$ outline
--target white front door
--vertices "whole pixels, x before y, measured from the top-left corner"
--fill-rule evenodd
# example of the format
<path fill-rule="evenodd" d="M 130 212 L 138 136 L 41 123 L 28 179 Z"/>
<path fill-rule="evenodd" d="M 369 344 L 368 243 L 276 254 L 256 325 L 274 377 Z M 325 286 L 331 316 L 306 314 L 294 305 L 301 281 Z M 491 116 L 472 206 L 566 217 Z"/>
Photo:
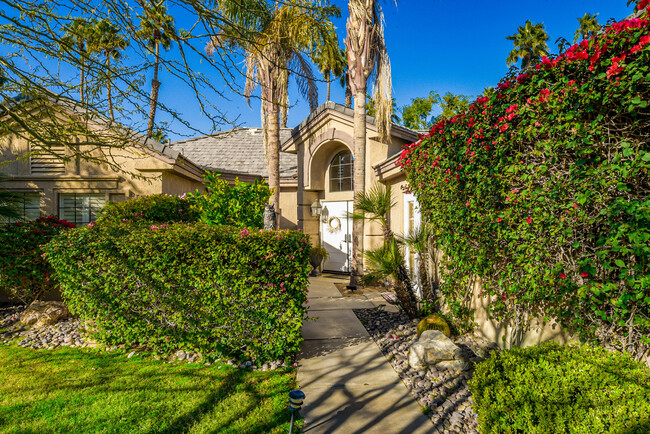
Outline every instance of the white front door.
<path fill-rule="evenodd" d="M 405 236 L 411 235 L 420 228 L 421 221 L 421 215 L 417 198 L 411 194 L 404 194 L 404 228 Z M 419 255 L 411 250 L 407 243 L 405 251 L 406 263 L 416 294 L 420 298 L 422 298 L 422 282 L 420 282 L 419 259 Z"/>
<path fill-rule="evenodd" d="M 322 202 L 321 223 L 321 236 L 322 244 L 330 257 L 324 262 L 323 269 L 329 271 L 343 272 L 347 273 L 350 272 L 350 263 L 351 247 L 352 219 L 347 218 L 348 212 L 352 212 L 353 201 L 335 201 L 327 202 Z"/>

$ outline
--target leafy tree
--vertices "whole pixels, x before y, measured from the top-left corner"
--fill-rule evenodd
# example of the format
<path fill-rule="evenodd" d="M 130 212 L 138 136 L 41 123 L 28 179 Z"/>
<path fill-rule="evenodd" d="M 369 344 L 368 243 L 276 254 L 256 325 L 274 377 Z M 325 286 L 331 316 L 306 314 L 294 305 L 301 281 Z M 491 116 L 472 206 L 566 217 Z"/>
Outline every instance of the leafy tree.
<path fill-rule="evenodd" d="M 469 108 L 470 102 L 470 96 L 463 95 L 459 94 L 458 95 L 447 92 L 442 98 L 440 104 L 442 111 L 441 115 L 437 116 L 437 120 L 442 119 L 447 119 L 457 115 L 464 112 Z"/>
<path fill-rule="evenodd" d="M 146 137 L 149 138 L 153 136 L 154 121 L 156 112 L 159 89 L 161 84 L 158 78 L 158 74 L 160 62 L 160 46 L 166 51 L 170 49 L 173 41 L 177 38 L 173 17 L 168 14 L 162 0 L 156 3 L 150 3 L 144 6 L 143 14 L 138 16 L 140 19 L 140 28 L 138 35 L 146 44 L 147 49 L 155 55 L 154 68 L 154 74 L 152 80 L 151 98 L 149 116 Z"/>
<path fill-rule="evenodd" d="M 299 89 L 308 100 L 313 110 L 317 105 L 317 91 L 311 70 L 303 54 L 313 51 L 315 47 L 332 44 L 331 40 L 336 37 L 330 18 L 339 14 L 339 9 L 332 6 L 321 7 L 321 3 L 308 0 L 297 0 L 287 3 L 271 4 L 261 1 L 256 3 L 254 8 L 243 10 L 240 5 L 233 2 L 220 0 L 214 2 L 214 6 L 228 26 L 224 27 L 219 35 L 215 36 L 205 50 L 214 55 L 218 48 L 229 45 L 239 47 L 246 55 L 246 83 L 244 96 L 249 99 L 255 86 L 259 84 L 261 89 L 262 109 L 262 119 L 269 177 L 269 184 L 273 192 L 271 202 L 280 216 L 279 200 L 280 180 L 279 174 L 280 130 L 280 106 L 288 103 L 287 93 L 290 69 L 299 69 L 300 73 L 293 74 L 298 81 Z"/>
<path fill-rule="evenodd" d="M 365 191 L 366 119 L 366 99 L 368 80 L 373 73 L 374 81 L 373 97 L 377 111 L 376 122 L 380 140 L 386 140 L 390 134 L 391 104 L 392 106 L 390 64 L 384 38 L 382 13 L 378 0 L 348 0 L 349 17 L 347 23 L 347 35 L 345 41 L 348 58 L 348 78 L 354 98 L 354 131 L 353 135 L 354 175 L 353 183 L 355 195 Z M 359 282 L 362 269 L 363 233 L 363 220 L 355 220 L 353 226 L 351 285 L 356 286 Z"/>
<path fill-rule="evenodd" d="M 573 42 L 575 43 L 582 38 L 583 40 L 588 39 L 592 36 L 596 35 L 601 29 L 602 25 L 598 22 L 597 18 L 598 14 L 593 15 L 586 12 L 582 18 L 578 18 L 579 23 L 579 27 L 575 33 Z"/>
<path fill-rule="evenodd" d="M 506 60 L 508 66 L 514 65 L 521 59 L 522 63 L 521 68 L 525 69 L 529 67 L 531 63 L 538 60 L 549 53 L 549 48 L 546 42 L 549 38 L 542 23 L 534 24 L 533 25 L 528 19 L 524 25 L 518 27 L 517 33 L 506 37 L 507 40 L 513 41 L 514 48 L 509 54 Z"/>
<path fill-rule="evenodd" d="M 375 102 L 369 94 L 367 97 L 366 110 L 366 114 L 373 117 L 377 115 L 377 110 L 375 104 Z M 397 113 L 397 106 L 395 98 L 392 98 L 391 109 L 391 122 L 395 123 L 399 123 L 400 119 Z"/>
<path fill-rule="evenodd" d="M 433 109 L 436 104 L 440 103 L 440 96 L 435 91 L 431 91 L 427 97 L 419 97 L 412 99 L 410 104 L 402 108 L 402 121 L 404 126 L 416 130 L 422 130 L 429 129 L 433 123 L 432 114 Z"/>
<path fill-rule="evenodd" d="M 93 34 L 90 40 L 90 49 L 101 53 L 105 56 L 107 97 L 111 122 L 115 120 L 112 99 L 112 87 L 111 66 L 110 68 L 111 59 L 118 60 L 122 57 L 121 51 L 127 48 L 129 41 L 122 33 L 121 28 L 117 26 L 107 19 L 103 19 L 94 26 Z"/>

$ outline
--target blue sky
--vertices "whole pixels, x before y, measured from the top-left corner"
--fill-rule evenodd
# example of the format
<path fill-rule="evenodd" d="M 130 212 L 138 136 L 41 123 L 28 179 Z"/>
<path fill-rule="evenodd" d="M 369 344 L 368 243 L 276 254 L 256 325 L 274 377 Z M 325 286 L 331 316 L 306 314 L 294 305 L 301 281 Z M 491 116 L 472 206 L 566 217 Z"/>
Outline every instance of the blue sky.
<path fill-rule="evenodd" d="M 508 70 L 505 60 L 513 44 L 504 38 L 516 32 L 517 27 L 529 19 L 534 23 L 543 22 L 550 37 L 549 44 L 552 51 L 558 51 L 554 41 L 561 36 L 571 40 L 578 25 L 577 19 L 586 13 L 599 13 L 598 19 L 603 25 L 609 18 L 622 19 L 632 12 L 632 6 L 627 6 L 626 0 L 546 0 L 524 1 L 502 0 L 461 2 L 453 0 L 398 1 L 397 6 L 393 1 L 383 0 L 382 5 L 385 15 L 386 29 L 385 34 L 392 65 L 393 93 L 399 107 L 409 103 L 412 98 L 427 95 L 432 89 L 441 94 L 448 92 L 477 96 L 486 87 L 495 85 Z M 166 82 L 162 75 L 161 98 L 166 104 L 170 104 L 204 132 L 210 132 L 209 122 L 201 117 L 189 92 L 174 83 Z M 238 124 L 246 126 L 260 126 L 259 102 L 253 99 L 250 109 L 242 96 L 230 93 L 229 100 L 222 100 L 219 105 L 228 115 L 229 119 L 238 119 Z M 293 127 L 303 120 L 309 113 L 307 104 L 300 97 L 293 85 L 290 89 L 290 99 L 294 105 L 289 112 L 289 126 Z M 345 36 L 345 21 L 347 17 L 347 2 L 336 0 L 342 11 L 342 18 L 335 21 L 341 42 Z M 332 101 L 344 103 L 344 93 L 337 83 L 332 83 Z M 172 125 L 171 140 L 177 139 L 184 130 L 177 125 Z M 324 102 L 326 94 L 324 83 L 319 83 L 319 103 Z"/>

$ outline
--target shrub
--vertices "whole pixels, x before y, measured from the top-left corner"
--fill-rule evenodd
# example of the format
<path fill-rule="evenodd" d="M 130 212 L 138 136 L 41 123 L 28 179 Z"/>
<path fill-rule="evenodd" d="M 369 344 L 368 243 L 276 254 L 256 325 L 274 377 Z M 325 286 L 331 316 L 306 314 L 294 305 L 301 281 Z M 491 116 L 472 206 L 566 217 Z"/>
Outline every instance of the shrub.
<path fill-rule="evenodd" d="M 96 222 L 100 224 L 106 222 L 115 222 L 139 220 L 155 223 L 190 222 L 198 221 L 199 217 L 199 211 L 193 208 L 191 202 L 182 197 L 163 194 L 158 194 L 134 199 L 132 199 L 121 202 L 109 202 L 103 208 L 100 216 Z"/>
<path fill-rule="evenodd" d="M 441 289 L 450 308 L 458 315 L 470 314 L 465 296 L 474 279 L 482 282 L 484 294 L 491 296 L 490 310 L 494 318 L 503 320 L 538 315 L 556 319 L 585 339 L 598 339 L 641 356 L 650 344 L 650 246 L 650 163 L 648 102 L 650 98 L 650 21 L 645 17 L 612 23 L 598 35 L 568 49 L 565 53 L 504 79 L 492 95 L 478 98 L 466 113 L 437 123 L 425 137 L 404 149 L 398 163 L 405 171 L 410 189 L 417 195 L 425 217 L 432 223 L 437 243 L 446 256 Z"/>
<path fill-rule="evenodd" d="M 234 357 L 251 357 L 259 360 L 278 359 L 298 350 L 302 341 L 301 330 L 305 309 L 309 253 L 309 240 L 304 234 L 294 231 L 271 232 L 206 225 L 201 223 L 160 225 L 127 222 L 111 223 L 64 233 L 47 245 L 46 252 L 60 282 L 64 300 L 72 312 L 94 323 L 96 339 L 107 344 L 143 345 L 155 351 L 166 352 L 181 349 Z"/>
<path fill-rule="evenodd" d="M 201 221 L 211 225 L 227 225 L 241 227 L 264 228 L 263 216 L 264 210 L 271 195 L 269 187 L 264 180 L 256 180 L 250 184 L 235 180 L 233 185 L 229 185 L 227 181 L 220 179 L 220 174 L 213 172 L 209 172 L 203 176 L 206 190 L 203 194 L 195 193 L 188 197 L 201 216 Z"/>
<path fill-rule="evenodd" d="M 74 228 L 74 224 L 48 216 L 33 221 L 16 223 L 5 225 L 0 228 L 0 288 L 11 296 L 27 304 L 38 299 L 57 286 L 57 282 L 52 275 L 53 271 L 49 264 L 43 259 L 40 246 L 48 243 L 54 236 L 67 229 Z"/>
<path fill-rule="evenodd" d="M 626 354 L 610 352 L 600 347 L 573 344 L 562 347 L 556 343 L 546 343 L 539 346 L 515 349 L 501 352 L 493 352 L 490 358 L 477 365 L 470 387 L 475 403 L 474 408 L 478 415 L 480 431 L 486 433 L 512 433 L 516 432 L 537 433 L 647 433 L 650 428 L 650 370 Z"/>

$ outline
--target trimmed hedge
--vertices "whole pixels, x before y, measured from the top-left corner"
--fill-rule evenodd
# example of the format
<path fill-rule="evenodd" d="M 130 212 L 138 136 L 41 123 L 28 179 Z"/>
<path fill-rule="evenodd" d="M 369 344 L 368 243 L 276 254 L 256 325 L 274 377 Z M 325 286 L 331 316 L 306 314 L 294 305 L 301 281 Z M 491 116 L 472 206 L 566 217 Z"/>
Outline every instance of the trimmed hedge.
<path fill-rule="evenodd" d="M 56 288 L 58 282 L 52 277 L 53 270 L 43 258 L 40 246 L 48 243 L 51 239 L 62 231 L 75 227 L 75 225 L 64 220 L 59 220 L 52 216 L 38 218 L 34 221 L 13 223 L 0 227 L 0 289 L 8 293 L 10 297 L 17 299 L 27 304 L 38 299 L 48 292 Z"/>
<path fill-rule="evenodd" d="M 545 343 L 537 346 L 492 353 L 491 357 L 478 365 L 469 386 L 475 402 L 474 408 L 478 415 L 480 432 L 485 433 L 646 433 L 650 431 L 650 370 L 627 355 L 608 351 L 600 347 L 574 344 L 563 346 L 553 343 Z"/>
<path fill-rule="evenodd" d="M 166 353 L 179 349 L 223 356 L 252 358 L 259 361 L 282 358 L 299 350 L 302 340 L 300 331 L 306 312 L 305 304 L 309 267 L 309 238 L 296 230 L 275 232 L 196 224 L 153 225 L 129 222 L 102 224 L 65 233 L 46 246 L 47 260 L 51 263 L 60 282 L 63 298 L 71 311 L 94 324 L 96 339 L 107 344 L 143 345 L 153 350 Z"/>
<path fill-rule="evenodd" d="M 406 146 L 398 162 L 405 172 L 411 191 L 417 195 L 425 217 L 433 224 L 437 245 L 446 255 L 441 290 L 455 316 L 471 320 L 466 294 L 473 280 L 482 282 L 485 294 L 491 296 L 490 310 L 494 318 L 524 323 L 529 315 L 553 318 L 583 338 L 598 340 L 641 357 L 650 347 L 650 107 L 650 21 L 646 16 L 609 24 L 597 36 L 573 46 L 560 56 L 542 59 L 540 64 L 504 78 L 492 95 L 478 98 L 466 113 L 438 123 L 420 141 Z"/>
<path fill-rule="evenodd" d="M 190 201 L 182 197 L 163 194 L 156 194 L 135 199 L 131 199 L 121 202 L 110 202 L 105 205 L 96 223 L 131 221 L 146 221 L 156 223 L 189 222 L 195 222 L 199 220 L 200 216 L 200 212 L 192 206 Z"/>

